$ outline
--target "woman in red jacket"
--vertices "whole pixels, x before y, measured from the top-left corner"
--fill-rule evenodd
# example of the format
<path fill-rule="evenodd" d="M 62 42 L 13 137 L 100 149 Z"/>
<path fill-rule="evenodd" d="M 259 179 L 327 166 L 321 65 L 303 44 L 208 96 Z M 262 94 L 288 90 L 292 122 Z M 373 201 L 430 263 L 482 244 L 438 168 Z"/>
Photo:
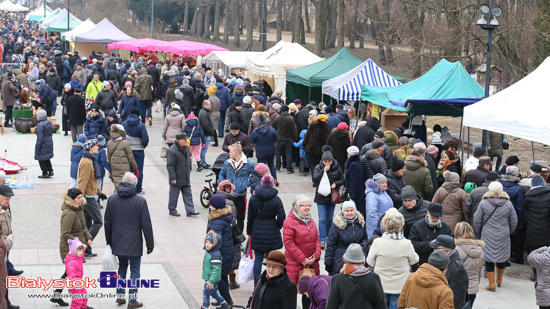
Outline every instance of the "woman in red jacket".
<path fill-rule="evenodd" d="M 296 284 L 298 280 L 299 272 L 307 265 L 312 265 L 315 270 L 315 274 L 319 276 L 319 261 L 321 254 L 321 246 L 318 232 L 316 224 L 311 216 L 310 211 L 312 202 L 310 197 L 299 193 L 294 199 L 292 205 L 292 209 L 283 224 L 283 239 L 287 264 L 286 268 L 288 273 L 289 279 Z M 309 299 L 303 296 L 302 300 L 303 308 L 309 308 Z"/>

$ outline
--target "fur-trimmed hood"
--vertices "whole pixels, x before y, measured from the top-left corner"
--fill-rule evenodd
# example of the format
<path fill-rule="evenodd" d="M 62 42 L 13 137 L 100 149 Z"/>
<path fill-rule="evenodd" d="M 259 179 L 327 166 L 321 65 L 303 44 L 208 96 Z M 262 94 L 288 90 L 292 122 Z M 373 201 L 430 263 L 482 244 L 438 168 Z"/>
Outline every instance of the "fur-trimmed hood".
<path fill-rule="evenodd" d="M 377 194 L 379 194 L 383 192 L 384 191 L 378 183 L 377 183 L 372 179 L 368 179 L 366 183 L 367 187 L 367 192 L 369 189 L 373 192 Z"/>
<path fill-rule="evenodd" d="M 127 136 L 127 132 L 126 134 L 125 130 L 120 130 L 118 126 L 122 127 L 122 125 L 114 124 L 111 127 L 110 135 L 113 140 L 122 136 L 124 137 Z"/>
<path fill-rule="evenodd" d="M 231 207 L 227 205 L 226 206 L 226 207 L 221 209 L 217 209 L 211 212 L 208 216 L 209 221 L 220 218 L 226 215 L 231 215 L 232 213 Z"/>
<path fill-rule="evenodd" d="M 333 224 L 334 222 L 335 226 L 342 230 L 344 230 L 348 224 L 341 211 L 337 212 L 333 219 Z M 363 216 L 360 212 L 356 211 L 357 216 L 355 220 L 354 219 L 354 223 L 358 223 L 361 227 L 365 227 L 365 220 Z"/>
<path fill-rule="evenodd" d="M 483 195 L 483 199 L 495 198 L 496 199 L 504 199 L 508 200 L 510 199 L 508 194 L 506 192 L 502 191 L 488 191 Z"/>
<path fill-rule="evenodd" d="M 254 113 L 253 111 L 252 117 L 255 117 L 261 115 L 259 114 L 263 114 L 265 117 L 269 117 L 269 113 L 260 111 L 255 111 Z"/>
<path fill-rule="evenodd" d="M 384 140 L 385 144 L 389 146 L 398 145 L 398 137 L 396 133 L 390 130 L 388 130 L 384 132 Z"/>
<path fill-rule="evenodd" d="M 469 244 L 473 245 L 482 246 L 482 247 L 485 246 L 485 242 L 483 240 L 469 239 L 465 239 L 461 238 L 459 239 L 455 239 L 455 245 L 457 246 Z"/>
<path fill-rule="evenodd" d="M 483 251 L 483 247 L 485 246 L 485 242 L 483 240 L 467 239 L 455 239 L 455 244 L 457 248 L 459 248 L 470 257 L 473 258 L 479 258 L 481 255 Z"/>
<path fill-rule="evenodd" d="M 74 200 L 69 196 L 68 196 L 67 192 L 65 192 L 62 194 L 63 202 L 62 207 L 62 211 L 67 209 L 72 210 L 82 210 L 82 206 L 86 205 L 85 204 L 85 199 L 83 199 L 82 204 L 81 206 L 78 206 Z"/>
<path fill-rule="evenodd" d="M 223 241 L 221 235 L 217 234 L 215 231 L 211 230 L 205 235 L 205 237 L 204 242 L 206 246 L 206 238 L 211 235 L 213 236 L 213 247 L 209 250 L 206 251 L 219 250 L 221 245 L 221 244 Z"/>
<path fill-rule="evenodd" d="M 336 133 L 344 135 L 349 135 L 349 130 L 343 130 L 336 128 L 334 128 L 332 132 L 332 133 Z"/>
<path fill-rule="evenodd" d="M 405 159 L 405 163 L 408 171 L 409 170 L 416 170 L 423 167 L 427 167 L 428 165 L 424 157 L 421 157 L 417 156 L 410 154 L 412 155 L 408 155 Z"/>
<path fill-rule="evenodd" d="M 519 183 L 521 179 L 520 178 L 520 177 L 504 174 L 505 175 L 501 175 L 501 177 L 500 181 L 508 181 L 512 182 Z"/>

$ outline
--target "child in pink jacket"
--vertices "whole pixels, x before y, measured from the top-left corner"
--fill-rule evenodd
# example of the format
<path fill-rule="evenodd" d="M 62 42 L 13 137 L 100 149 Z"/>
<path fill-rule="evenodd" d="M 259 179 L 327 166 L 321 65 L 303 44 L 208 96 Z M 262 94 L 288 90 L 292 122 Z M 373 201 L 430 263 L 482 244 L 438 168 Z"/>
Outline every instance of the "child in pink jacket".
<path fill-rule="evenodd" d="M 77 236 L 74 240 L 68 239 L 69 247 L 69 252 L 66 257 L 64 261 L 66 266 L 66 273 L 68 278 L 75 279 L 83 279 L 83 263 L 85 258 L 84 253 L 85 248 L 86 250 L 86 245 L 82 244 Z M 71 303 L 70 309 L 78 309 L 91 308 L 87 306 L 88 298 L 74 298 Z M 86 294 L 87 292 L 85 288 L 79 288 L 77 289 L 69 289 L 70 294 Z"/>

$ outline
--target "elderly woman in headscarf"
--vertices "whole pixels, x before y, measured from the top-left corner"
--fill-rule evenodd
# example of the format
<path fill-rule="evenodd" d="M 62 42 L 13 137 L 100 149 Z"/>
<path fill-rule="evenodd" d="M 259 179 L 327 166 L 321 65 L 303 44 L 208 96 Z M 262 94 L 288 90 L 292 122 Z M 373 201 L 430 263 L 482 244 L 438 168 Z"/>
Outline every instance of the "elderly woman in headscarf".
<path fill-rule="evenodd" d="M 450 226 L 452 233 L 455 229 L 456 224 L 465 220 L 465 206 L 468 196 L 464 190 L 460 188 L 460 180 L 458 174 L 450 171 L 445 171 L 443 174 L 445 181 L 441 187 L 436 192 L 432 200 L 433 203 L 440 203 L 443 207 L 443 213 L 442 220 Z"/>

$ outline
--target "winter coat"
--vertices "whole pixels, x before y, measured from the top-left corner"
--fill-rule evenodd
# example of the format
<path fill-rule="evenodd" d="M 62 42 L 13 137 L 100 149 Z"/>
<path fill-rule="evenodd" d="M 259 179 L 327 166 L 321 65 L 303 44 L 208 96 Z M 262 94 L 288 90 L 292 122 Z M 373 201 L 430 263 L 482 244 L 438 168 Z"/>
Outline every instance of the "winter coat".
<path fill-rule="evenodd" d="M 83 154 L 82 158 L 79 163 L 77 177 L 77 182 L 76 187 L 81 190 L 84 196 L 90 196 L 101 195 L 102 193 L 101 189 L 98 187 L 94 163 L 91 158 Z M 95 157 L 92 158 L 95 160 Z"/>
<path fill-rule="evenodd" d="M 210 95 L 208 99 L 211 103 L 211 107 L 210 116 L 215 129 L 217 130 L 220 117 L 220 111 L 221 105 L 220 101 L 216 95 L 214 94 L 215 95 Z M 220 131 L 218 134 L 222 134 L 223 135 Z"/>
<path fill-rule="evenodd" d="M 95 99 L 95 104 L 99 106 L 101 110 L 107 110 L 116 109 L 118 108 L 117 103 L 117 95 L 114 90 L 109 90 L 103 89 L 98 93 L 96 98 Z M 132 110 L 127 110 L 127 114 L 128 113 Z"/>
<path fill-rule="evenodd" d="M 450 262 L 448 266 L 447 271 L 445 275 L 448 281 L 450 287 L 453 292 L 454 296 L 454 304 L 455 308 L 462 308 L 468 300 L 468 292 L 469 280 L 467 271 L 460 257 L 460 254 L 456 250 L 449 254 Z"/>
<path fill-rule="evenodd" d="M 325 309 L 328 298 L 332 276 L 320 275 L 318 276 L 312 276 L 308 282 L 307 287 L 308 295 L 311 302 L 310 309 Z"/>
<path fill-rule="evenodd" d="M 298 137 L 298 135 L 293 117 L 287 113 L 283 113 L 272 122 L 272 126 L 277 132 L 280 141 L 295 141 Z"/>
<path fill-rule="evenodd" d="M 433 185 L 429 169 L 427 167 L 427 163 L 425 158 L 420 157 L 412 155 L 408 155 L 405 161 L 406 171 L 404 176 L 406 184 L 412 186 L 419 195 L 424 199 L 429 198 L 432 194 L 433 189 Z"/>
<path fill-rule="evenodd" d="M 77 78 L 72 78 L 69 82 L 70 85 L 72 90 L 79 88 L 79 89 L 84 90 L 84 88 L 79 79 Z M 63 87 L 62 85 L 59 86 Z M 54 89 L 56 88 L 51 87 Z"/>
<path fill-rule="evenodd" d="M 95 155 L 98 166 L 100 173 L 100 177 L 102 180 L 105 176 L 105 169 L 111 173 L 112 173 L 112 170 L 107 160 L 107 157 L 104 145 L 100 145 L 98 151 L 99 152 Z"/>
<path fill-rule="evenodd" d="M 193 89 L 190 85 L 186 84 L 184 84 L 179 88 L 181 93 L 183 94 L 182 104 L 181 107 L 183 112 L 187 115 L 191 112 L 194 107 L 195 104 L 194 99 L 194 93 Z"/>
<path fill-rule="evenodd" d="M 529 254 L 528 259 L 529 264 L 533 267 L 537 269 L 538 273 L 537 279 L 537 283 L 535 284 L 536 296 L 536 304 L 542 307 L 546 307 L 550 306 L 550 251 L 548 251 L 549 247 L 545 246 L 540 248 L 539 248 Z"/>
<path fill-rule="evenodd" d="M 333 113 L 327 114 L 328 117 L 327 124 L 328 129 L 332 132 L 337 127 L 340 122 L 343 122 Z"/>
<path fill-rule="evenodd" d="M 176 109 L 172 108 L 166 117 L 164 122 L 164 126 L 162 136 L 163 139 L 165 139 L 166 143 L 173 144 L 176 140 L 175 135 L 182 132 L 185 126 L 185 118 L 180 109 Z"/>
<path fill-rule="evenodd" d="M 199 123 L 206 137 L 214 137 L 217 127 L 215 127 L 212 121 L 208 110 L 204 108 L 201 108 L 198 115 Z"/>
<path fill-rule="evenodd" d="M 230 133 L 225 135 L 224 140 L 224 142 L 222 146 L 222 150 L 226 152 L 229 152 L 229 146 L 233 145 L 234 143 L 238 143 L 241 145 L 243 154 L 249 153 L 251 151 L 251 147 L 250 143 L 249 138 L 247 135 L 242 132 L 240 132 L 235 136 L 234 136 Z M 220 132 L 217 133 L 220 134 Z"/>
<path fill-rule="evenodd" d="M 87 74 L 86 69 L 82 68 L 81 68 L 74 71 L 74 74 L 77 75 L 77 78 L 80 82 L 80 84 L 82 87 L 83 92 L 87 83 Z"/>
<path fill-rule="evenodd" d="M 64 259 L 65 266 L 66 270 L 67 279 L 82 279 L 84 273 L 83 264 L 85 261 L 85 256 L 86 255 L 82 254 L 81 258 L 69 253 Z M 75 298 L 71 303 L 74 308 L 81 308 L 86 307 L 86 298 Z M 85 288 L 73 288 L 68 289 L 70 294 L 86 294 L 87 292 Z"/>
<path fill-rule="evenodd" d="M 487 155 L 490 156 L 495 156 L 501 154 L 503 154 L 503 143 L 504 135 L 496 132 L 488 131 L 487 134 Z"/>
<path fill-rule="evenodd" d="M 409 235 L 412 227 L 415 223 L 421 219 L 424 219 L 427 213 L 430 202 L 424 200 L 416 193 L 416 198 L 417 202 L 415 206 L 409 209 L 405 205 L 401 206 L 398 210 L 403 216 L 405 220 L 405 224 L 403 230 L 405 238 L 409 238 Z"/>
<path fill-rule="evenodd" d="M 231 158 L 225 161 L 219 176 L 220 182 L 227 179 L 233 184 L 235 185 L 234 196 L 246 196 L 247 187 L 250 185 L 249 180 L 250 176 L 254 170 L 255 166 L 253 162 L 243 157 L 242 166 L 236 170 L 232 165 Z M 244 156 L 244 153 L 241 155 Z"/>
<path fill-rule="evenodd" d="M 403 204 L 401 195 L 402 189 L 406 186 L 405 181 L 403 176 L 398 176 L 390 169 L 386 171 L 385 176 L 387 179 L 387 190 L 386 190 L 388 194 L 392 200 L 395 208 L 400 208 Z"/>
<path fill-rule="evenodd" d="M 290 280 L 296 284 L 298 280 L 299 272 L 304 268 L 302 262 L 314 254 L 319 260 L 321 256 L 321 246 L 316 223 L 310 215 L 309 224 L 303 221 L 291 210 L 288 215 L 283 224 L 283 239 L 287 264 L 286 269 L 287 269 Z M 320 275 L 318 259 L 313 265 L 316 275 Z"/>
<path fill-rule="evenodd" d="M 502 175 L 500 181 L 503 187 L 503 191 L 507 193 L 512 204 L 516 212 L 519 222 L 526 222 L 524 216 L 523 206 L 524 200 L 524 194 L 523 187 L 518 184 L 520 179 L 521 178 L 508 175 Z"/>
<path fill-rule="evenodd" d="M 143 256 L 143 236 L 145 239 L 146 247 L 150 249 L 154 248 L 153 228 L 146 199 L 138 195 L 136 187 L 126 182 L 122 182 L 116 188 L 116 193 L 110 196 L 107 202 L 104 217 L 104 224 L 106 243 L 110 244 L 114 255 L 119 256 Z"/>
<path fill-rule="evenodd" d="M 433 197 L 438 188 L 437 168 L 433 158 L 429 154 L 425 154 L 424 158 L 427 163 L 428 170 L 430 171 L 430 174 L 432 182 L 433 189 L 432 190 L 432 194 L 433 195 L 429 196 L 430 201 Z M 461 175 L 459 172 L 459 176 Z"/>
<path fill-rule="evenodd" d="M 58 95 L 63 88 L 63 85 L 59 76 L 56 74 L 55 73 L 52 75 L 48 73 L 45 77 L 45 80 L 48 85 L 49 85 Z"/>
<path fill-rule="evenodd" d="M 327 266 L 332 266 L 332 270 L 328 275 L 332 276 L 338 273 L 344 264 L 343 256 L 349 245 L 354 243 L 363 246 L 367 244 L 368 239 L 365 227 L 365 219 L 361 213 L 357 212 L 355 219 L 351 222 L 345 217 L 341 211 L 337 211 L 334 217 L 332 227 L 331 227 L 326 241 L 326 245 L 324 263 Z"/>
<path fill-rule="evenodd" d="M 257 186 L 254 195 L 251 195 L 248 206 L 247 229 L 247 234 L 250 236 L 252 249 L 267 253 L 273 250 L 277 250 L 283 248 L 283 243 L 280 231 L 286 218 L 284 207 L 282 202 L 278 196 L 278 190 L 267 187 Z"/>
<path fill-rule="evenodd" d="M 62 195 L 63 201 L 61 208 L 62 212 L 60 225 L 61 227 L 60 244 L 59 242 L 60 255 L 62 260 L 66 257 L 69 252 L 69 248 L 68 239 L 73 239 L 78 237 L 81 242 L 84 243 L 88 240 L 93 240 L 93 238 L 88 231 L 85 222 L 85 218 L 83 210 L 83 206 L 85 205 L 85 199 L 83 199 L 82 205 L 78 206 L 75 201 L 64 192 Z"/>
<path fill-rule="evenodd" d="M 345 181 L 344 186 L 348 191 L 349 198 L 355 202 L 357 210 L 360 213 L 365 217 L 366 215 L 365 183 L 363 176 L 363 172 L 361 162 L 359 155 L 353 155 L 348 158 L 345 164 Z"/>
<path fill-rule="evenodd" d="M 79 142 L 76 142 L 73 146 L 72 144 L 71 153 L 71 160 L 70 177 L 76 179 L 78 174 L 78 166 L 80 161 L 82 157 L 82 152 L 84 151 L 83 144 Z"/>
<path fill-rule="evenodd" d="M 11 106 L 15 105 L 16 100 L 16 96 L 19 94 L 19 90 L 14 84 L 11 80 L 6 79 L 2 84 L 1 90 L 3 103 L 4 103 L 4 106 Z"/>
<path fill-rule="evenodd" d="M 312 107 L 308 106 L 302 108 L 296 115 L 295 119 L 297 130 L 300 132 L 305 129 L 308 129 L 309 123 L 309 113 L 312 109 Z M 328 133 L 327 136 L 328 138 Z"/>
<path fill-rule="evenodd" d="M 222 245 L 223 241 L 222 236 L 218 234 L 213 231 L 209 231 L 206 236 L 205 239 L 209 236 L 213 236 L 213 247 L 209 250 L 205 248 L 205 252 L 203 260 L 203 264 L 202 279 L 209 282 L 214 284 L 218 283 L 221 279 L 221 269 L 222 259 L 220 250 L 220 246 Z"/>
<path fill-rule="evenodd" d="M 63 74 L 63 78 L 70 78 L 72 74 L 72 71 L 71 66 L 68 60 L 64 60 L 63 63 L 63 69 L 64 67 Z"/>
<path fill-rule="evenodd" d="M 491 182 L 484 182 L 482 186 L 475 189 L 469 194 L 465 205 L 465 214 L 469 223 L 471 223 L 473 220 L 474 215 L 477 210 L 479 204 L 482 200 L 483 196 L 487 191 L 488 193 L 488 187 L 490 183 Z"/>
<path fill-rule="evenodd" d="M 379 238 L 375 239 L 368 253 L 367 259 L 367 263 L 374 268 L 374 272 L 378 274 L 380 277 L 384 293 L 391 294 L 400 294 L 403 287 L 410 273 L 410 265 L 414 265 L 418 262 L 419 258 L 410 240 L 403 238 L 402 239 L 392 238 L 386 232 Z"/>
<path fill-rule="evenodd" d="M 267 110 L 269 115 L 270 122 L 273 123 L 275 119 L 279 116 L 279 112 L 273 108 L 271 108 Z"/>
<path fill-rule="evenodd" d="M 426 263 L 421 265 L 419 269 L 408 277 L 400 295 L 397 306 L 399 309 L 410 308 L 421 308 L 454 309 L 454 295 L 443 272 L 430 264 Z"/>
<path fill-rule="evenodd" d="M 253 293 L 252 299 L 251 309 L 274 309 L 291 308 L 293 309 L 297 307 L 297 289 L 296 284 L 290 280 L 287 271 L 283 271 L 279 276 L 267 279 L 266 274 L 267 271 L 263 271 L 259 278 L 258 283 Z"/>
<path fill-rule="evenodd" d="M 39 93 L 38 95 L 42 103 L 51 102 L 55 101 L 57 97 L 57 92 L 52 89 L 44 80 L 40 80 L 40 85 L 37 86 L 37 90 Z"/>
<path fill-rule="evenodd" d="M 390 130 L 384 132 L 384 141 L 385 145 L 389 146 L 391 150 L 392 155 L 392 153 L 401 147 L 398 144 L 398 138 L 397 134 L 392 131 L 388 131 Z"/>
<path fill-rule="evenodd" d="M 254 112 L 254 107 L 249 103 L 242 103 L 241 110 L 241 114 L 243 118 L 245 126 L 245 132 L 248 136 L 252 132 L 248 132 L 249 125 L 252 117 L 252 115 Z"/>
<path fill-rule="evenodd" d="M 142 67 L 139 71 L 139 75 L 136 80 L 134 87 L 135 91 L 137 91 L 139 95 L 141 101 L 151 100 L 152 98 L 152 92 L 151 88 L 153 84 L 153 78 L 147 73 L 147 69 Z"/>
<path fill-rule="evenodd" d="M 244 119 L 241 113 L 242 112 L 238 110 L 233 106 L 229 108 L 229 122 L 230 124 L 235 123 L 239 125 L 239 129 L 242 133 L 246 134 L 246 132 L 248 128 L 244 121 Z"/>
<path fill-rule="evenodd" d="M 379 120 L 375 117 L 370 117 L 367 121 L 366 125 L 358 129 L 354 137 L 353 145 L 354 144 L 360 149 L 366 144 L 371 143 L 374 139 L 374 135 L 376 131 L 380 128 L 380 124 Z"/>
<path fill-rule="evenodd" d="M 369 239 L 373 234 L 378 222 L 384 215 L 386 211 L 393 207 L 393 202 L 387 192 L 383 189 L 374 180 L 370 179 L 366 183 L 366 188 L 365 192 L 366 198 L 366 209 L 367 215 L 366 219 L 367 225 L 367 232 Z"/>
<path fill-rule="evenodd" d="M 391 149 L 388 145 L 384 145 L 382 151 L 380 155 L 384 160 L 385 163 L 388 170 L 391 169 L 392 164 L 393 160 L 393 154 Z M 368 143 L 361 148 L 360 152 L 361 156 L 364 156 L 368 151 L 372 149 L 372 143 Z"/>
<path fill-rule="evenodd" d="M 54 147 L 52 135 L 52 125 L 50 121 L 46 118 L 39 118 L 35 131 L 36 135 L 35 152 L 34 159 L 38 161 L 45 161 L 53 158 L 54 154 Z"/>
<path fill-rule="evenodd" d="M 437 239 L 437 236 L 442 235 L 451 235 L 451 230 L 448 224 L 443 221 L 441 221 L 439 225 L 435 226 L 430 226 L 426 221 L 426 216 L 413 224 L 410 230 L 409 237 L 414 247 L 416 252 L 419 256 L 419 265 L 421 265 L 428 262 L 429 256 L 433 251 L 430 245 L 430 241 Z"/>
<path fill-rule="evenodd" d="M 127 120 L 123 122 L 123 126 L 127 134 L 127 139 L 130 143 L 132 151 L 143 151 L 148 145 L 149 141 L 149 137 L 146 128 L 144 124 L 140 122 L 140 120 L 138 116 L 134 114 L 130 114 L 127 119 Z"/>
<path fill-rule="evenodd" d="M 128 117 L 130 114 L 132 109 L 135 108 L 139 109 L 140 107 L 139 98 L 136 96 L 130 97 L 126 95 L 124 95 L 121 100 L 118 108 L 118 112 L 121 116 L 122 120 L 125 121 Z M 123 116 L 122 114 L 123 111 L 125 111 Z"/>
<path fill-rule="evenodd" d="M 251 133 L 249 139 L 251 144 L 255 144 L 256 154 L 257 159 L 265 159 L 275 157 L 276 153 L 276 149 L 275 145 L 279 138 L 276 130 L 268 125 L 261 125 L 255 130 Z"/>
<path fill-rule="evenodd" d="M 175 100 L 175 90 L 179 88 L 177 84 L 169 84 L 165 94 L 165 102 L 163 106 L 165 108 L 171 105 Z"/>
<path fill-rule="evenodd" d="M 431 202 L 441 204 L 443 208 L 443 215 L 441 219 L 449 225 L 451 229 L 451 234 L 454 234 L 454 230 L 457 223 L 464 221 L 465 217 L 465 204 L 468 197 L 465 191 L 459 188 L 460 184 L 458 182 L 454 183 L 445 182 L 437 191 L 434 196 Z"/>
<path fill-rule="evenodd" d="M 307 128 L 307 132 L 304 138 L 303 147 L 306 152 L 311 154 L 318 155 L 322 155 L 322 148 L 326 143 L 330 134 L 330 132 L 327 127 L 326 122 L 318 121 L 305 128 Z"/>
<path fill-rule="evenodd" d="M 94 120 L 94 117 L 92 117 L 92 111 L 88 112 L 87 116 L 86 121 L 84 124 L 84 132 L 88 139 L 92 139 L 95 138 L 96 134 L 99 135 L 104 135 L 104 132 L 107 121 L 104 113 L 100 110 L 98 110 L 98 115 Z"/>
<path fill-rule="evenodd" d="M 103 84 L 100 80 L 96 81 L 92 80 L 93 81 L 88 82 L 86 89 L 86 99 L 93 98 L 95 99 L 96 98 L 98 93 L 103 90 Z"/>
<path fill-rule="evenodd" d="M 510 258 L 510 239 L 509 235 L 515 230 L 518 222 L 517 216 L 506 192 L 502 191 L 488 191 L 483 197 L 474 216 L 473 227 L 476 232 L 481 232 L 481 238 L 486 244 L 483 250 L 486 262 L 503 263 Z"/>
<path fill-rule="evenodd" d="M 249 180 L 250 184 L 249 186 L 251 195 L 253 195 L 256 187 L 260 185 L 261 181 L 261 178 L 264 176 L 258 173 L 259 172 L 254 171 L 250 176 Z"/>
<path fill-rule="evenodd" d="M 483 167 L 478 166 L 476 169 L 466 172 L 464 176 L 461 181 L 461 188 L 465 188 L 464 187 L 467 182 L 471 182 L 475 183 L 477 187 L 480 187 L 485 181 L 486 177 L 488 173 Z"/>
<path fill-rule="evenodd" d="M 313 171 L 313 175 L 312 179 L 313 183 L 317 184 L 314 202 L 318 204 L 326 205 L 331 203 L 331 193 L 327 196 L 320 195 L 318 191 L 321 180 L 325 172 L 324 169 L 325 166 L 322 161 L 317 165 L 316 165 Z M 329 179 L 330 185 L 334 184 L 337 186 L 334 188 L 340 188 L 344 183 L 344 175 L 337 161 L 333 159 L 327 175 Z"/>
<path fill-rule="evenodd" d="M 371 150 L 367 151 L 364 157 L 365 161 L 362 161 L 363 166 L 364 170 L 364 175 L 365 179 L 372 179 L 372 177 L 378 173 L 385 174 L 387 170 L 387 166 L 386 162 L 382 157 L 377 151 L 371 149 Z"/>
<path fill-rule="evenodd" d="M 393 152 L 393 156 L 395 156 L 399 159 L 403 161 L 404 161 L 409 154 L 411 154 L 413 149 L 407 145 L 401 148 L 401 147 L 397 149 Z"/>
<path fill-rule="evenodd" d="M 216 83 L 217 90 L 216 91 L 215 96 L 219 99 L 220 105 L 220 111 L 226 111 L 232 103 L 231 96 L 229 89 L 222 84 L 224 83 Z"/>
<path fill-rule="evenodd" d="M 180 147 L 179 143 L 175 142 L 171 147 L 170 145 L 167 155 L 167 170 L 169 177 L 169 185 L 175 187 L 190 186 L 190 172 L 191 168 L 190 154 L 189 150 L 187 146 Z M 176 183 L 171 183 L 176 179 Z"/>
<path fill-rule="evenodd" d="M 190 141 L 190 145 L 192 146 L 204 144 L 206 143 L 206 139 L 203 131 L 198 121 L 198 118 L 194 117 L 191 117 L 186 119 L 185 124 L 184 133 L 186 133 L 187 137 Z"/>
<path fill-rule="evenodd" d="M 347 158 L 347 148 L 351 146 L 351 142 L 349 136 L 349 130 L 342 130 L 335 128 L 329 136 L 327 140 L 326 144 L 332 147 L 332 152 L 334 159 L 338 162 L 341 167 L 345 167 L 345 165 Z"/>
<path fill-rule="evenodd" d="M 550 188 L 546 186 L 541 187 L 534 187 L 529 190 L 525 196 L 523 207 L 527 215 L 526 218 L 527 225 L 526 240 L 527 245 L 531 247 L 538 247 L 550 245 Z"/>
<path fill-rule="evenodd" d="M 231 268 L 234 256 L 234 248 L 231 224 L 232 220 L 232 211 L 230 206 L 225 206 L 224 208 L 211 211 L 208 217 L 207 231 L 213 230 L 217 234 L 221 235 L 222 239 L 222 243 L 220 249 L 221 254 L 222 258 L 222 269 L 221 276 L 227 276 L 231 270 Z"/>
<path fill-rule="evenodd" d="M 379 309 L 386 309 L 385 297 L 379 275 L 374 272 L 370 271 L 367 274 L 356 276 L 352 273 L 350 275 L 338 274 L 332 278 L 326 309 L 345 309 L 350 308 Z M 358 290 L 356 283 L 362 290 L 363 291 Z M 367 301 L 363 295 L 367 295 L 368 299 Z M 351 275 L 354 279 L 350 279 Z"/>
<path fill-rule="evenodd" d="M 480 280 L 483 275 L 483 267 L 484 261 L 483 248 L 485 244 L 482 240 L 466 239 L 460 238 L 462 239 L 455 239 L 456 250 L 459 254 L 461 259 L 468 274 L 469 281 L 468 286 L 468 295 L 474 295 L 478 293 Z"/>
<path fill-rule="evenodd" d="M 27 76 L 23 73 L 22 73 L 21 69 L 16 69 L 15 72 L 16 78 L 18 82 L 22 88 L 28 88 L 29 86 L 28 79 L 27 81 Z"/>
<path fill-rule="evenodd" d="M 112 170 L 113 183 L 116 187 L 122 180 L 123 176 L 125 172 L 129 172 L 131 167 L 134 170 L 138 169 L 138 166 L 136 162 L 132 152 L 131 147 L 128 141 L 124 139 L 119 139 L 127 134 L 123 131 L 115 130 L 111 130 L 110 134 L 111 138 L 107 143 L 107 158 Z"/>
<path fill-rule="evenodd" d="M 266 124 L 268 125 L 272 124 L 271 123 L 268 117 L 270 115 L 269 114 L 265 112 L 255 111 L 252 115 L 252 117 L 249 124 L 248 131 L 248 135 L 252 135 L 251 134 L 254 130 L 260 126 L 259 119 L 259 115 L 262 114 L 266 117 Z"/>

